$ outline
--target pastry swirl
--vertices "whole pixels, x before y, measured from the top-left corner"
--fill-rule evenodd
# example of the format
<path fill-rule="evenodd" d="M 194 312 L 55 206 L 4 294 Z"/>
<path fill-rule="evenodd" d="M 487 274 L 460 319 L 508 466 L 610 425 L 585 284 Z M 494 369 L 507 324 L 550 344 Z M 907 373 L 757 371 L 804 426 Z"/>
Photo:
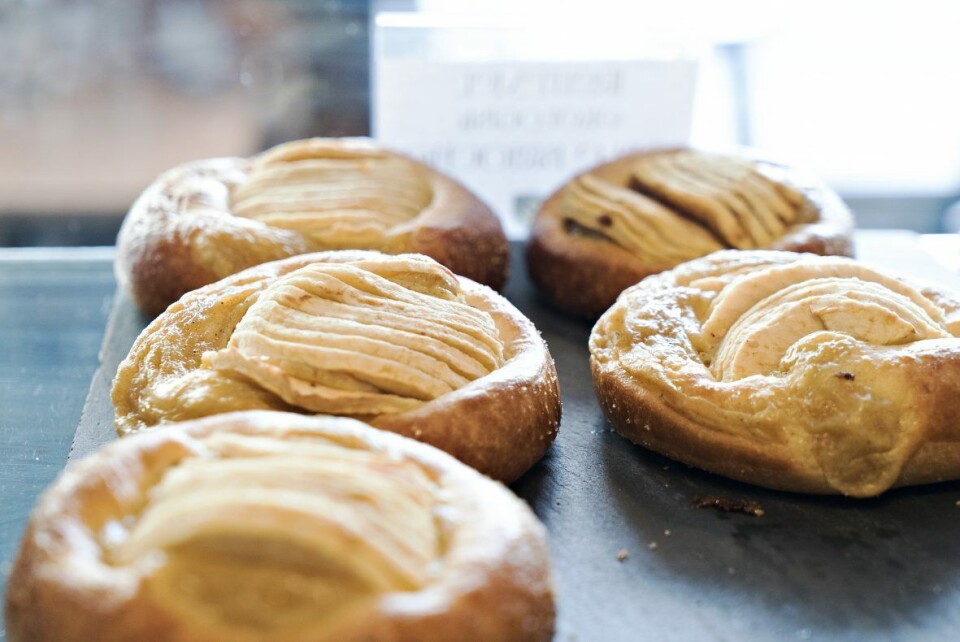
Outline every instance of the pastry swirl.
<path fill-rule="evenodd" d="M 559 396 L 552 358 L 532 324 L 495 292 L 456 276 L 432 259 L 418 255 L 387 255 L 374 252 L 343 251 L 306 255 L 252 269 L 187 295 L 145 329 L 118 370 L 112 394 L 118 432 L 125 434 L 159 424 L 245 409 L 267 409 L 349 416 L 432 443 L 497 479 L 513 480 L 536 462 L 552 441 L 559 423 Z"/>
<path fill-rule="evenodd" d="M 850 254 L 852 218 L 839 198 L 823 186 L 781 166 L 763 160 L 687 149 L 672 149 L 635 153 L 592 169 L 570 180 L 545 202 L 535 220 L 527 255 L 531 276 L 550 301 L 560 307 L 580 315 L 594 317 L 607 308 L 624 288 L 651 274 L 724 248 L 748 249 L 765 248 L 811 251 L 820 254 Z"/>
<path fill-rule="evenodd" d="M 40 500 L 25 534 L 7 589 L 7 630 L 11 640 L 284 640 L 453 639 L 539 640 L 551 637 L 554 610 L 543 528 L 524 504 L 502 487 L 430 447 L 347 419 L 305 417 L 288 413 L 250 412 L 223 415 L 121 440 L 67 469 Z"/>
<path fill-rule="evenodd" d="M 133 205 L 118 235 L 117 278 L 142 310 L 155 315 L 185 293 L 251 266 L 299 254 L 336 249 L 371 249 L 391 254 L 424 253 L 460 274 L 499 289 L 506 280 L 508 245 L 498 219 L 481 201 L 453 180 L 410 158 L 383 149 L 366 140 L 317 138 L 284 143 L 250 159 L 233 158 L 198 161 L 174 168 L 159 177 Z"/>
<path fill-rule="evenodd" d="M 682 265 L 632 286 L 600 320 L 591 335 L 591 359 L 595 384 L 602 407 L 614 426 L 629 439 L 676 459 L 741 480 L 786 490 L 866 496 L 878 494 L 891 487 L 960 477 L 960 438 L 951 427 L 952 387 L 960 382 L 960 299 L 955 294 L 902 280 L 848 259 L 768 251 L 737 252 L 723 251 Z"/>

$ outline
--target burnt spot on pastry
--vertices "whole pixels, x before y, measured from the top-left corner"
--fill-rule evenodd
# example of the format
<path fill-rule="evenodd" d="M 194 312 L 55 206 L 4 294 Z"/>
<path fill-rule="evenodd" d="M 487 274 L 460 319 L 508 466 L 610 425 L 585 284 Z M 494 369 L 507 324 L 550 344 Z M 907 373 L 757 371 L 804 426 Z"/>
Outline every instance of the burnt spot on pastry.
<path fill-rule="evenodd" d="M 572 219 L 568 218 L 563 220 L 564 231 L 568 234 L 585 237 L 608 242 L 612 242 L 612 239 L 601 232 L 584 226 Z"/>
<path fill-rule="evenodd" d="M 836 378 L 848 381 L 855 381 L 855 376 L 852 372 L 844 371 L 839 371 L 834 374 Z"/>

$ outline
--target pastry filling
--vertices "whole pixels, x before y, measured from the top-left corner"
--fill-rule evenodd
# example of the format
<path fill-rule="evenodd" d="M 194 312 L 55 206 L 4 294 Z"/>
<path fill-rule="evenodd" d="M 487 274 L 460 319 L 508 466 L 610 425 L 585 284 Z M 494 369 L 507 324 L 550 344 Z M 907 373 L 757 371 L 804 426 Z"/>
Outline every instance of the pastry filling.
<path fill-rule="evenodd" d="M 503 342 L 491 315 L 466 303 L 456 276 L 429 258 L 407 255 L 347 263 L 314 263 L 282 277 L 264 291 L 239 323 L 224 350 L 204 354 L 203 364 L 214 369 L 234 372 L 257 383 L 288 403 L 311 412 L 358 416 L 372 416 L 408 411 L 492 372 L 504 364 Z"/>
<path fill-rule="evenodd" d="M 432 190 L 414 162 L 375 149 L 358 146 L 346 147 L 322 140 L 304 140 L 281 145 L 258 156 L 254 161 L 246 179 L 233 187 L 231 195 L 232 211 L 235 215 L 255 219 L 268 225 L 299 231 L 311 243 L 314 250 L 355 248 L 380 249 L 393 228 L 416 217 L 432 201 Z"/>
<path fill-rule="evenodd" d="M 569 221 L 589 231 L 603 236 L 632 252 L 639 253 L 665 265 L 671 265 L 704 255 L 723 247 L 709 232 L 699 225 L 677 215 L 673 211 L 654 200 L 624 187 L 620 187 L 596 177 L 586 174 L 573 180 L 563 191 L 563 207 Z"/>
<path fill-rule="evenodd" d="M 632 186 L 639 191 L 648 194 L 674 208 L 707 228 L 730 247 L 739 249 L 764 248 L 783 235 L 787 228 L 800 220 L 805 211 L 806 198 L 798 190 L 767 177 L 754 161 L 693 151 L 679 151 L 674 153 L 650 155 L 642 158 L 633 168 Z"/>
<path fill-rule="evenodd" d="M 828 258 L 756 271 L 736 279 L 715 299 L 708 317 L 701 330 L 702 346 L 714 375 L 718 380 L 733 381 L 753 375 L 764 375 L 778 370 L 791 347 L 809 335 L 823 331 L 839 333 L 876 346 L 902 345 L 925 339 L 947 338 L 951 336 L 946 329 L 941 311 L 917 290 L 901 282 L 849 261 Z"/>
<path fill-rule="evenodd" d="M 202 452 L 169 469 L 147 495 L 146 505 L 122 536 L 105 548 L 108 560 L 115 565 L 131 565 L 159 555 L 162 560 L 149 578 L 150 589 L 174 607 L 222 625 L 259 629 L 295 627 L 333 616 L 386 592 L 419 590 L 430 580 L 443 547 L 434 512 L 437 487 L 418 465 L 380 453 L 353 449 L 317 439 L 285 439 L 217 433 L 203 439 Z"/>
<path fill-rule="evenodd" d="M 769 176 L 765 166 L 750 160 L 689 150 L 641 156 L 631 169 L 628 186 L 618 186 L 589 174 L 578 177 L 563 190 L 563 208 L 565 219 L 582 228 L 602 235 L 626 249 L 668 266 L 724 248 L 750 249 L 768 246 L 782 236 L 791 225 L 815 220 L 817 213 L 799 190 Z"/>

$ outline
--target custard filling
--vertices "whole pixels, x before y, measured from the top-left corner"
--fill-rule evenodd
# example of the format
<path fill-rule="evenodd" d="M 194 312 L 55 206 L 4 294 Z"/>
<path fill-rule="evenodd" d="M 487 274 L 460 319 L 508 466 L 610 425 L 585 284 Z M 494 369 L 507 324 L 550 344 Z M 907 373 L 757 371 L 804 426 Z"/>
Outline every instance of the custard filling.
<path fill-rule="evenodd" d="M 376 149 L 357 145 L 346 147 L 327 141 L 314 139 L 287 143 L 267 151 L 254 160 L 246 179 L 233 186 L 231 193 L 232 210 L 235 215 L 255 219 L 268 225 L 299 231 L 310 242 L 313 250 L 356 248 L 380 249 L 392 229 L 416 217 L 432 201 L 432 191 L 420 168 L 411 161 Z"/>

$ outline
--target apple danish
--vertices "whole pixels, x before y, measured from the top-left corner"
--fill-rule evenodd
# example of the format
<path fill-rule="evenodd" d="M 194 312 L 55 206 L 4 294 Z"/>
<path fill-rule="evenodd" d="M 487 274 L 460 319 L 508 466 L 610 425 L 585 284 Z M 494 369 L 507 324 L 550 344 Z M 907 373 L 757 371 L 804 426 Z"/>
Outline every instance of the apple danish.
<path fill-rule="evenodd" d="M 533 226 L 527 256 L 531 277 L 548 300 L 562 309 L 594 319 L 612 304 L 622 290 L 647 276 L 724 248 L 745 249 L 769 248 L 835 255 L 851 255 L 852 216 L 839 198 L 827 188 L 791 169 L 766 161 L 688 149 L 670 149 L 635 153 L 594 168 L 570 180 L 543 204 Z"/>
<path fill-rule="evenodd" d="M 498 219 L 481 201 L 455 181 L 414 160 L 380 148 L 364 139 L 314 139 L 284 143 L 250 159 L 232 158 L 203 160 L 184 164 L 161 175 L 133 205 L 118 235 L 116 272 L 120 283 L 142 310 L 155 315 L 185 293 L 257 264 L 309 252 L 342 249 L 371 249 L 393 254 L 418 253 L 429 255 L 457 273 L 499 290 L 507 277 L 508 245 Z"/>
<path fill-rule="evenodd" d="M 900 279 L 848 259 L 771 251 L 721 251 L 648 278 L 625 291 L 597 323 L 590 337 L 591 365 L 600 405 L 616 429 L 628 439 L 679 461 L 740 480 L 772 488 L 814 493 L 836 493 L 860 497 L 876 495 L 892 487 L 960 478 L 960 437 L 953 418 L 960 381 L 960 298 L 953 292 Z"/>
<path fill-rule="evenodd" d="M 359 251 L 339 251 L 299 256 L 258 266 L 185 295 L 145 329 L 119 368 L 112 392 L 118 432 L 124 434 L 164 422 L 185 420 L 237 410 L 266 409 L 348 416 L 431 443 L 496 479 L 512 481 L 540 459 L 555 436 L 559 424 L 560 402 L 555 367 L 546 346 L 531 322 L 498 294 L 454 273 L 428 257 Z"/>
<path fill-rule="evenodd" d="M 82 461 L 71 465 L 40 499 L 27 528 L 6 590 L 7 633 L 11 641 L 134 640 L 545 640 L 552 637 L 554 606 L 544 530 L 527 506 L 506 489 L 430 446 L 374 429 L 350 419 L 257 411 L 216 416 L 116 441 Z"/>

